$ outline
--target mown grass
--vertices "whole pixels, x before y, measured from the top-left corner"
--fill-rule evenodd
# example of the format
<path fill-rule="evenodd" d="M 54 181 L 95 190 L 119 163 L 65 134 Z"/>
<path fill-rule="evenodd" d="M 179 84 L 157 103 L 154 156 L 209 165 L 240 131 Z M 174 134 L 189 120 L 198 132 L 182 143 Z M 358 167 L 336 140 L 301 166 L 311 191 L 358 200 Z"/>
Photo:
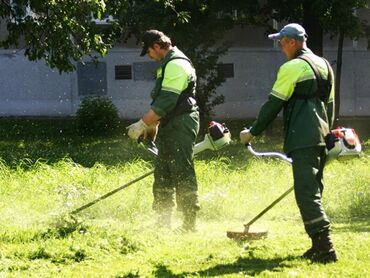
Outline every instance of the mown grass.
<path fill-rule="evenodd" d="M 268 229 L 269 235 L 266 239 L 253 242 L 237 243 L 226 238 L 226 230 L 236 228 L 241 229 L 245 223 L 292 185 L 292 174 L 288 163 L 274 159 L 259 159 L 251 156 L 236 140 L 228 147 L 218 152 L 204 152 L 197 157 L 196 170 L 200 188 L 201 208 L 199 222 L 199 233 L 179 235 L 167 230 L 158 230 L 155 226 L 155 216 L 151 210 L 151 176 L 80 213 L 76 221 L 68 217 L 68 212 L 93 199 L 151 170 L 153 157 L 144 149 L 137 146 L 120 133 L 96 137 L 82 137 L 76 134 L 72 120 L 23 120 L 7 119 L 0 121 L 1 138 L 0 149 L 2 160 L 0 164 L 0 276 L 11 277 L 222 277 L 266 276 L 287 277 L 365 277 L 370 275 L 368 267 L 369 256 L 370 166 L 370 132 L 365 128 L 361 129 L 364 151 L 364 155 L 359 159 L 332 163 L 326 168 L 325 181 L 324 204 L 333 223 L 333 236 L 340 258 L 339 263 L 326 265 L 314 264 L 298 258 L 309 246 L 292 193 L 251 227 L 255 230 Z M 281 140 L 278 136 L 260 137 L 254 146 L 258 150 L 281 150 Z M 243 122 L 230 122 L 232 133 L 237 134 Z M 279 135 L 280 129 L 271 126 L 268 135 Z M 176 214 L 174 226 L 180 224 L 180 217 Z"/>

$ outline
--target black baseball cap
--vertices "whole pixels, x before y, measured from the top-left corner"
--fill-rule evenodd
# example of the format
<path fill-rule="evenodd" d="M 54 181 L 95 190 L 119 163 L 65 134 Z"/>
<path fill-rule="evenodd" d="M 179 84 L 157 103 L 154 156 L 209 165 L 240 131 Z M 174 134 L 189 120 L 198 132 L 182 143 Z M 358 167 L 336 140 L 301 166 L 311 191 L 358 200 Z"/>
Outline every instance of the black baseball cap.
<path fill-rule="evenodd" d="M 164 36 L 164 33 L 160 31 L 156 30 L 147 30 L 144 34 L 142 38 L 142 40 L 143 48 L 141 53 L 140 56 L 145 56 L 148 50 L 148 48 L 152 46 L 155 42 L 159 41 L 162 36 Z"/>

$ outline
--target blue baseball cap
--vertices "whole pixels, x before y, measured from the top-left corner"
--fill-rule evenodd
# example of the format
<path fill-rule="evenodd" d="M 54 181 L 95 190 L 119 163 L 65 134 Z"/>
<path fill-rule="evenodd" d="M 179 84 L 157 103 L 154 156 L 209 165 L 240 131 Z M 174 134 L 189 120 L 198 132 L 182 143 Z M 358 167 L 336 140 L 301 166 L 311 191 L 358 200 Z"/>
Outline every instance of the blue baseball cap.
<path fill-rule="evenodd" d="M 274 40 L 280 40 L 284 37 L 287 37 L 292 38 L 298 40 L 306 40 L 308 36 L 307 35 L 305 29 L 300 25 L 296 23 L 290 23 L 292 24 L 285 25 L 280 31 L 280 32 L 268 35 L 268 38 Z"/>

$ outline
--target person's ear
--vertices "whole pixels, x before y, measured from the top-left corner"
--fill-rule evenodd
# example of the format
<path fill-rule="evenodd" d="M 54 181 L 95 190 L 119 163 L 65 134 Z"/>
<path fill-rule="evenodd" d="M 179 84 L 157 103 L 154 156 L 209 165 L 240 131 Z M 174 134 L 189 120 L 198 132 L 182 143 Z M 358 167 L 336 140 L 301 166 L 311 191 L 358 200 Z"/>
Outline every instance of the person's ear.
<path fill-rule="evenodd" d="M 155 51 L 157 51 L 162 48 L 160 46 L 158 43 L 154 43 L 152 47 Z"/>

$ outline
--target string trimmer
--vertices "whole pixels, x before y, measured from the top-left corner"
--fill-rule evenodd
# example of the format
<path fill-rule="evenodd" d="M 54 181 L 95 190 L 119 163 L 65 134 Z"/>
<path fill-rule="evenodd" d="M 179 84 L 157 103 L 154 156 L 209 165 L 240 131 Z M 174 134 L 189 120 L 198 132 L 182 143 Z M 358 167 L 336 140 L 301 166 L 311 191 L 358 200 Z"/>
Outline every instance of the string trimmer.
<path fill-rule="evenodd" d="M 278 198 L 263 210 L 251 220 L 248 223 L 244 224 L 244 231 L 227 231 L 227 237 L 237 240 L 253 240 L 262 238 L 267 236 L 267 231 L 256 231 L 252 232 L 249 230 L 251 225 L 264 215 L 268 211 L 273 207 L 292 191 L 294 187 L 291 187 Z M 257 152 L 252 148 L 251 144 L 247 144 L 248 149 L 253 155 L 261 157 L 278 157 L 290 163 L 293 161 L 289 158 L 285 155 L 281 153 L 275 152 Z"/>
<path fill-rule="evenodd" d="M 338 128 L 331 131 L 332 146 L 328 153 L 328 160 L 356 157 L 360 156 L 361 150 L 361 144 L 358 137 L 356 133 L 353 129 L 347 128 Z M 227 237 L 237 240 L 254 240 L 262 238 L 267 236 L 267 231 L 262 231 L 250 232 L 250 226 L 254 223 L 283 199 L 291 192 L 293 191 L 294 187 L 291 187 L 286 191 L 251 220 L 248 223 L 244 224 L 244 231 L 227 231 Z M 282 159 L 287 162 L 292 163 L 292 159 L 288 157 L 284 154 L 276 152 L 257 152 L 252 148 L 251 144 L 247 144 L 248 149 L 253 155 L 261 157 L 278 157 Z"/>
<path fill-rule="evenodd" d="M 214 121 L 211 121 L 208 128 L 208 132 L 205 136 L 203 141 L 195 145 L 194 150 L 194 155 L 199 153 L 207 149 L 215 151 L 220 149 L 227 145 L 231 142 L 231 135 L 228 129 L 222 124 L 218 123 Z M 90 207 L 99 202 L 120 191 L 141 180 L 149 176 L 155 172 L 153 170 L 121 186 L 111 191 L 88 203 L 74 210 L 70 213 L 71 215 L 76 214 Z M 147 147 L 149 151 L 156 155 L 159 153 L 155 145 L 152 141 L 143 142 Z"/>

